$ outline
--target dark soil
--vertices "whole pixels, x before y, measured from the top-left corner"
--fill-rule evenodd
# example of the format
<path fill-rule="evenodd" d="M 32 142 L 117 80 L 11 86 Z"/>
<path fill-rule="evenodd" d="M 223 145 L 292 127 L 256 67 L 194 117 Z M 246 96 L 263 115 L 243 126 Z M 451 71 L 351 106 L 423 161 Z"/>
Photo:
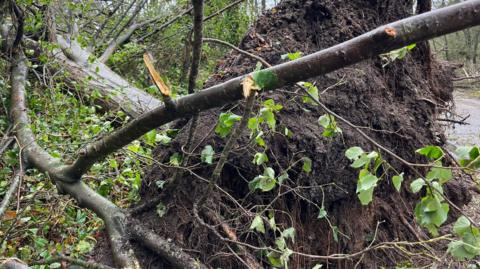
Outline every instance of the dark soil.
<path fill-rule="evenodd" d="M 324 138 L 316 119 L 324 113 L 319 107 L 303 104 L 294 87 L 285 87 L 280 90 L 261 93 L 259 100 L 271 98 L 284 107 L 277 115 L 277 133 L 266 136 L 270 165 L 278 173 L 305 155 L 313 160 L 311 173 L 302 172 L 301 163 L 290 170 L 286 186 L 266 193 L 250 192 L 246 183 L 264 171 L 252 163 L 253 156 L 260 148 L 252 144 L 247 131 L 243 133 L 223 170 L 219 185 L 253 214 L 264 209 L 253 205 L 267 205 L 281 192 L 285 192 L 289 188 L 302 187 L 279 197 L 268 211 L 275 212 L 276 223 L 284 228 L 293 226 L 296 231 L 296 241 L 289 244 L 291 250 L 319 255 L 357 252 L 368 246 L 374 236 L 377 222 L 382 222 L 378 227 L 376 242 L 396 240 L 417 240 L 427 235 L 415 223 L 412 210 L 418 198 L 406 188 L 414 177 L 408 168 L 386 154 L 381 154 L 399 171 L 404 171 L 407 179 L 400 194 L 396 192 L 389 180 L 383 180 L 376 189 L 373 202 L 368 206 L 361 206 L 355 193 L 358 171 L 349 167 L 349 162 L 344 156 L 345 150 L 352 146 L 359 146 L 366 150 L 378 150 L 351 128 L 340 124 L 343 133 L 333 138 Z M 444 141 L 443 133 L 436 127 L 434 119 L 452 99 L 451 70 L 432 60 L 429 51 L 420 47 L 401 60 L 393 62 L 383 68 L 380 58 L 372 59 L 311 80 L 321 92 L 341 80 L 346 82 L 331 88 L 321 95 L 321 100 L 331 109 L 356 125 L 364 127 L 369 136 L 411 162 L 425 161 L 415 154 L 415 149 L 430 144 L 442 145 Z M 410 1 L 341 0 L 285 0 L 262 17 L 243 39 L 239 47 L 262 57 L 271 64 L 282 63 L 281 54 L 299 51 L 308 54 L 350 39 L 383 24 L 412 15 Z M 217 153 L 221 152 L 226 140 L 219 138 L 213 131 L 220 112 L 229 109 L 241 116 L 243 109 L 241 104 L 201 113 L 192 144 L 199 144 L 188 164 L 195 174 L 184 172 L 174 187 L 168 186 L 163 192 L 166 214 L 160 218 L 155 209 L 137 216 L 147 225 L 164 236 L 172 239 L 194 256 L 215 268 L 244 268 L 216 235 L 200 224 L 194 216 L 192 206 L 207 190 L 208 184 L 198 177 L 210 179 L 213 165 L 200 164 L 199 154 L 205 145 L 212 145 Z M 259 235 L 248 230 L 253 217 L 245 214 L 222 192 L 210 193 L 203 212 L 215 212 L 233 229 L 240 240 L 256 246 L 274 246 L 275 234 Z M 352 268 L 361 256 L 360 268 L 390 267 L 410 258 L 397 251 L 374 251 L 350 260 L 315 261 L 292 254 L 289 268 L 310 268 L 321 262 L 327 268 Z M 210 86 L 253 70 L 257 62 L 232 51 L 219 65 L 216 72 L 205 85 Z M 142 188 L 142 204 L 161 194 L 156 182 L 160 180 L 169 180 L 177 169 L 155 166 L 148 172 Z M 166 163 L 174 152 L 180 152 L 188 137 L 188 125 L 184 119 L 175 125 L 183 127 L 170 147 L 158 147 L 154 156 L 159 162 Z M 449 185 L 448 196 L 461 207 L 471 197 L 460 179 Z M 158 258 L 139 247 L 142 268 L 170 268 Z M 321 205 L 323 201 L 330 220 L 345 236 L 339 235 L 338 243 L 334 241 L 332 231 L 325 219 L 317 219 L 318 209 L 313 204 Z M 261 252 L 252 252 L 267 269 L 268 262 Z M 290 139 L 281 134 L 286 127 L 294 133 Z M 212 220 L 206 219 L 209 224 L 216 224 Z"/>

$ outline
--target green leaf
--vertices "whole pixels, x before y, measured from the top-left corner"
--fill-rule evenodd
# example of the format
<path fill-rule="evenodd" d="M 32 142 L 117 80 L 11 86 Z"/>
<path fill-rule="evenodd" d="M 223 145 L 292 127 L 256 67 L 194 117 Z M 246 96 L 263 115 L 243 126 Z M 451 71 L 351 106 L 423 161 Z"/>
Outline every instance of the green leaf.
<path fill-rule="evenodd" d="M 311 269 L 320 269 L 324 266 L 322 264 L 317 264 Z"/>
<path fill-rule="evenodd" d="M 458 218 L 454 225 L 453 229 L 455 233 L 456 234 L 460 236 L 461 236 L 467 232 L 471 231 L 470 230 L 471 223 L 470 222 L 465 216 L 462 216 Z"/>
<path fill-rule="evenodd" d="M 269 219 L 269 225 L 271 229 L 276 230 L 277 226 L 276 227 L 276 222 L 274 216 L 271 216 Z"/>
<path fill-rule="evenodd" d="M 202 151 L 201 154 L 201 158 L 202 162 L 209 163 L 207 164 L 212 164 L 213 160 L 213 156 L 215 152 L 214 151 L 212 146 L 210 145 L 206 145 Z"/>
<path fill-rule="evenodd" d="M 352 147 L 346 150 L 348 151 L 345 152 L 345 156 L 350 160 L 352 161 L 358 159 L 360 155 L 361 155 L 365 152 L 359 147 Z"/>
<path fill-rule="evenodd" d="M 368 205 L 373 199 L 373 194 L 374 188 L 369 188 L 371 189 L 364 190 L 359 192 L 358 195 L 357 195 L 362 205 Z"/>
<path fill-rule="evenodd" d="M 467 167 L 473 169 L 479 169 L 480 167 L 480 159 L 479 157 L 480 153 L 480 149 L 477 145 L 472 147 L 461 147 L 457 149 L 457 154 L 460 158 L 459 162 L 462 167 Z"/>
<path fill-rule="evenodd" d="M 286 242 L 285 238 L 281 237 L 280 237 L 275 240 L 275 243 L 278 249 L 282 251 L 285 250 L 286 246 Z"/>
<path fill-rule="evenodd" d="M 379 179 L 376 176 L 365 170 L 361 170 L 364 171 L 366 171 L 366 173 L 361 173 L 359 179 L 357 183 L 357 193 L 362 191 L 370 189 L 376 186 Z"/>
<path fill-rule="evenodd" d="M 262 89 L 274 89 L 278 82 L 278 80 L 277 76 L 273 71 L 269 70 L 259 70 L 261 71 L 257 71 L 252 74 L 252 77 L 256 85 Z"/>
<path fill-rule="evenodd" d="M 441 203 L 438 196 L 428 195 L 423 197 L 420 202 L 416 204 L 415 211 L 415 215 L 421 226 L 426 227 L 429 231 L 434 236 L 438 235 L 438 228 L 447 220 L 449 209 L 449 205 L 446 203 Z"/>
<path fill-rule="evenodd" d="M 332 233 L 334 241 L 338 243 L 338 235 L 339 229 L 338 227 L 334 225 L 335 226 L 330 227 L 332 228 Z"/>
<path fill-rule="evenodd" d="M 263 120 L 263 119 L 257 117 L 253 117 L 249 119 L 247 124 L 248 130 L 249 128 L 252 132 L 256 132 L 259 128 L 259 124 L 264 121 Z"/>
<path fill-rule="evenodd" d="M 398 193 L 399 191 L 400 193 L 401 185 L 404 179 L 403 175 L 405 174 L 403 172 L 400 174 L 392 177 L 392 182 L 394 186 Z"/>
<path fill-rule="evenodd" d="M 260 111 L 262 119 L 266 122 L 270 129 L 274 131 L 276 126 L 276 120 L 273 112 L 269 109 L 262 108 Z"/>
<path fill-rule="evenodd" d="M 445 183 L 453 178 L 453 175 L 451 169 L 447 168 L 432 167 L 430 171 L 427 174 L 426 179 L 429 180 L 438 179 L 442 184 Z"/>
<path fill-rule="evenodd" d="M 470 260 L 474 258 L 478 255 L 478 251 L 477 253 L 472 253 L 466 249 L 466 245 L 464 242 L 460 241 L 453 241 L 448 244 L 448 253 L 449 253 L 458 260 L 462 261 L 465 260 Z"/>
<path fill-rule="evenodd" d="M 278 184 L 282 184 L 284 180 L 288 179 L 289 177 L 288 173 L 285 172 L 282 174 L 277 178 Z"/>
<path fill-rule="evenodd" d="M 281 55 L 281 59 L 284 60 L 288 58 L 291 61 L 295 60 L 301 57 L 302 56 L 302 52 L 296 51 L 298 52 L 289 53 Z"/>
<path fill-rule="evenodd" d="M 171 139 L 168 135 L 162 134 L 157 134 L 155 138 L 155 141 L 160 143 L 164 145 L 168 145 L 171 142 L 172 138 Z"/>
<path fill-rule="evenodd" d="M 338 133 L 342 133 L 342 130 L 338 127 L 335 119 L 332 115 L 328 114 L 325 114 L 320 117 L 319 116 L 318 122 L 324 129 L 324 130 L 322 134 L 324 137 L 332 137 L 336 134 Z"/>
<path fill-rule="evenodd" d="M 176 152 L 173 154 L 172 154 L 169 161 L 170 165 L 176 166 L 180 166 L 181 162 L 182 162 L 182 158 L 180 154 Z"/>
<path fill-rule="evenodd" d="M 457 150 L 456 148 L 455 152 L 459 159 L 469 159 L 470 157 L 470 152 L 473 148 L 474 147 L 464 146 L 460 146 L 462 147 L 457 147 Z"/>
<path fill-rule="evenodd" d="M 263 152 L 257 152 L 254 156 L 253 163 L 257 165 L 260 165 L 269 161 L 268 156 Z"/>
<path fill-rule="evenodd" d="M 150 131 L 144 135 L 146 144 L 150 145 L 151 146 L 155 146 L 156 144 L 156 137 L 157 133 L 155 129 Z"/>
<path fill-rule="evenodd" d="M 362 154 L 360 158 L 356 159 L 351 165 L 351 167 L 355 168 L 359 168 L 364 166 L 366 164 L 370 162 L 370 160 L 366 154 Z"/>
<path fill-rule="evenodd" d="M 302 101 L 305 103 L 307 103 L 313 105 L 318 105 L 319 97 L 319 92 L 317 87 L 310 83 L 306 82 L 304 82 L 302 86 L 306 88 L 306 90 L 309 94 L 302 97 Z M 313 96 L 313 101 L 312 99 Z"/>
<path fill-rule="evenodd" d="M 417 193 L 418 192 L 426 185 L 425 181 L 421 178 L 417 178 L 417 179 L 411 182 L 410 187 L 410 188 L 413 193 Z"/>
<path fill-rule="evenodd" d="M 444 152 L 443 151 L 440 147 L 436 146 L 426 146 L 415 151 L 418 153 L 428 158 L 436 160 L 444 156 Z"/>
<path fill-rule="evenodd" d="M 265 229 L 263 221 L 261 217 L 262 216 L 256 215 L 253 220 L 250 226 L 250 230 L 254 230 L 261 233 L 265 234 Z"/>
<path fill-rule="evenodd" d="M 266 145 L 266 144 L 263 138 L 262 137 L 264 133 L 262 132 L 264 131 L 260 131 L 255 138 L 255 142 L 258 143 L 256 144 L 262 147 L 265 147 Z"/>
<path fill-rule="evenodd" d="M 273 169 L 269 167 L 268 167 L 264 169 L 264 174 L 256 177 L 250 182 L 249 183 L 249 188 L 252 190 L 259 189 L 264 192 L 267 192 L 271 190 L 276 186 L 277 182 L 275 178 L 275 173 Z"/>
<path fill-rule="evenodd" d="M 362 170 L 359 175 L 359 179 L 357 183 L 357 188 L 356 192 L 359 199 L 362 205 L 367 205 L 372 201 L 374 188 L 377 186 L 378 178 L 372 174 L 367 170 Z"/>
<path fill-rule="evenodd" d="M 268 177 L 273 178 L 275 177 L 275 172 L 271 167 L 267 167 L 264 171 L 264 175 Z"/>
<path fill-rule="evenodd" d="M 283 107 L 282 105 L 278 104 L 275 103 L 273 99 L 268 99 L 262 103 L 265 108 L 274 112 L 276 112 L 280 111 Z"/>
<path fill-rule="evenodd" d="M 325 114 L 320 117 L 319 116 L 318 122 L 322 127 L 327 128 L 329 127 L 331 121 L 331 117 L 327 114 Z"/>
<path fill-rule="evenodd" d="M 319 219 L 325 218 L 327 216 L 327 212 L 323 206 L 322 206 L 319 211 L 319 213 L 317 217 Z"/>
<path fill-rule="evenodd" d="M 278 268 L 283 266 L 282 261 L 281 262 L 280 255 L 276 252 L 272 251 L 267 254 L 267 257 L 270 263 L 273 267 Z"/>
<path fill-rule="evenodd" d="M 311 159 L 307 157 L 302 157 L 303 161 L 302 170 L 307 173 L 310 173 L 312 170 L 312 161 Z"/>
<path fill-rule="evenodd" d="M 51 263 L 49 266 L 50 269 L 54 269 L 62 267 L 60 266 L 62 265 L 58 262 L 53 262 L 55 263 Z"/>
<path fill-rule="evenodd" d="M 224 138 L 230 133 L 232 128 L 236 122 L 241 120 L 241 116 L 229 112 L 227 113 L 221 113 L 219 117 L 219 118 L 215 131 L 220 137 Z"/>
<path fill-rule="evenodd" d="M 291 242 L 295 242 L 295 228 L 291 227 L 288 228 L 283 231 L 282 231 L 281 235 L 282 237 L 287 239 L 289 238 L 293 241 Z"/>

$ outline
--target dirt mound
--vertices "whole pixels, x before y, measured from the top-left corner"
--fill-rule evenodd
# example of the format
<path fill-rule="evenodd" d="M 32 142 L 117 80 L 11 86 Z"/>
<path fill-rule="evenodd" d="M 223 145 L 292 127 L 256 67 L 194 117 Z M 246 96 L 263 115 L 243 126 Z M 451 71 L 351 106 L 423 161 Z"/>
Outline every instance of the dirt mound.
<path fill-rule="evenodd" d="M 236 234 L 239 240 L 257 246 L 274 246 L 275 234 L 257 235 L 248 230 L 254 216 L 244 213 L 243 207 L 254 213 L 263 211 L 274 212 L 277 224 L 283 228 L 294 227 L 296 231 L 296 242 L 290 245 L 294 251 L 323 255 L 334 253 L 351 253 L 364 249 L 373 239 L 377 222 L 382 222 L 376 234 L 377 242 L 396 239 L 415 240 L 423 234 L 415 225 L 412 209 L 418 197 L 404 188 L 399 195 L 387 179 L 376 188 L 373 204 L 361 207 L 355 192 L 358 171 L 349 167 L 349 162 L 344 156 L 345 150 L 352 146 L 359 146 L 366 150 L 377 150 L 350 127 L 341 125 L 343 133 L 333 138 L 325 138 L 316 120 L 325 113 L 316 106 L 304 104 L 292 86 L 279 90 L 261 93 L 260 100 L 272 99 L 284 107 L 277 115 L 277 132 L 265 137 L 271 166 L 278 174 L 304 156 L 313 160 L 311 173 L 302 172 L 301 162 L 293 166 L 283 188 L 264 193 L 249 191 L 248 182 L 264 171 L 251 162 L 259 147 L 253 144 L 246 130 L 231 153 L 218 184 L 229 195 L 217 190 L 207 199 L 203 215 L 217 214 Z M 404 58 L 382 67 L 381 59 L 377 58 L 310 80 L 321 92 L 321 100 L 332 110 L 362 128 L 371 137 L 404 158 L 413 162 L 422 160 L 414 154 L 415 149 L 425 145 L 443 143 L 442 133 L 435 128 L 435 120 L 440 108 L 452 100 L 452 87 L 449 71 L 430 59 L 428 51 L 416 49 Z M 262 57 L 272 65 L 284 62 L 280 56 L 286 53 L 299 51 L 306 54 L 343 42 L 383 24 L 411 15 L 412 7 L 408 1 L 344 0 L 285 0 L 263 16 L 242 40 L 240 47 Z M 184 170 L 174 188 L 168 185 L 162 193 L 155 182 L 170 179 L 179 169 L 156 165 L 149 172 L 142 189 L 142 203 L 163 194 L 164 215 L 160 218 L 155 209 L 142 213 L 139 217 L 153 229 L 177 242 L 201 260 L 216 268 L 239 268 L 243 267 L 220 239 L 193 216 L 193 204 L 206 192 L 208 185 L 205 180 L 211 177 L 213 165 L 200 164 L 200 151 L 207 145 L 211 145 L 217 153 L 221 152 L 226 140 L 219 137 L 213 132 L 219 113 L 228 109 L 237 114 L 242 115 L 243 105 L 235 105 L 201 113 L 193 144 L 198 146 L 189 160 L 189 171 Z M 216 72 L 206 84 L 210 86 L 253 70 L 257 62 L 233 51 L 219 65 Z M 329 268 L 352 268 L 360 257 L 363 268 L 373 268 L 382 265 L 388 266 L 408 258 L 396 253 L 378 251 L 349 260 L 329 261 Z M 159 147 L 154 154 L 159 162 L 167 163 L 174 152 L 180 152 L 187 139 L 189 127 L 181 120 L 176 126 L 183 127 L 170 147 Z M 468 193 L 460 183 L 449 191 L 451 200 L 461 205 L 468 201 Z M 316 261 L 293 254 L 289 268 L 312 268 Z M 146 268 L 163 268 L 161 261 L 139 249 Z M 408 184 L 413 177 L 407 167 L 385 155 L 386 159 L 399 171 L 405 171 Z M 322 203 L 328 213 L 331 224 L 324 219 L 317 219 Z M 252 251 L 260 262 L 268 261 L 260 251 Z M 335 242 L 331 225 L 342 233 Z M 290 137 L 281 134 L 286 127 L 294 134 Z M 242 208 L 232 201 L 232 196 L 241 204 Z M 206 221 L 213 225 L 219 224 L 211 219 Z"/>

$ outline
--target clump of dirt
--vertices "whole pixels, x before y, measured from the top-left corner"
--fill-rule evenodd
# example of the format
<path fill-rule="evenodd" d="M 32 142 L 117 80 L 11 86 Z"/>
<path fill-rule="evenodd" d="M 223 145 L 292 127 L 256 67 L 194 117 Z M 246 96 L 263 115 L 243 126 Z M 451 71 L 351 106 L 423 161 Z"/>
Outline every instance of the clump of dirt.
<path fill-rule="evenodd" d="M 266 193 L 249 191 L 248 182 L 264 170 L 252 163 L 253 155 L 262 149 L 253 143 L 247 130 L 243 132 L 224 167 L 219 185 L 225 192 L 217 190 L 209 194 L 201 215 L 217 229 L 219 223 L 207 216 L 215 214 L 237 234 L 239 240 L 257 246 L 274 246 L 276 233 L 269 231 L 264 235 L 248 231 L 253 215 L 245 212 L 273 214 L 278 225 L 283 228 L 294 227 L 296 232 L 295 242 L 288 245 L 295 251 L 320 255 L 336 253 L 354 253 L 367 247 L 372 241 L 417 240 L 425 235 L 415 223 L 412 210 L 419 196 L 409 192 L 407 186 L 414 177 L 408 167 L 380 151 L 397 170 L 405 172 L 406 178 L 401 193 L 396 192 L 389 180 L 383 180 L 376 189 L 373 202 L 368 206 L 361 206 L 356 195 L 357 170 L 352 169 L 343 152 L 350 147 L 359 146 L 366 150 L 378 150 L 351 128 L 341 124 L 342 134 L 332 138 L 325 138 L 317 121 L 325 112 L 316 106 L 303 103 L 294 86 L 261 93 L 258 102 L 271 98 L 284 108 L 276 114 L 277 123 L 276 132 L 265 137 L 270 166 L 279 174 L 288 167 L 292 167 L 283 186 Z M 402 60 L 393 62 L 384 67 L 379 57 L 310 80 L 321 92 L 321 101 L 332 110 L 361 128 L 372 138 L 404 158 L 412 162 L 424 162 L 414 150 L 425 145 L 444 143 L 442 132 L 436 128 L 435 119 L 440 110 L 452 99 L 451 71 L 430 58 L 425 51 L 414 51 Z M 329 47 L 364 33 L 380 25 L 412 15 L 411 1 L 341 0 L 284 0 L 279 5 L 265 13 L 243 39 L 239 47 L 260 56 L 273 65 L 285 62 L 280 55 L 298 51 L 307 54 Z M 156 209 L 141 214 L 139 218 L 157 232 L 172 239 L 200 260 L 216 268 L 239 268 L 244 267 L 222 241 L 193 215 L 193 206 L 208 189 L 206 180 L 210 179 L 214 165 L 201 164 L 200 151 L 207 145 L 211 145 L 217 154 L 221 152 L 226 142 L 213 132 L 220 112 L 227 110 L 242 115 L 243 103 L 229 106 L 200 113 L 197 128 L 193 138 L 194 152 L 189 158 L 187 170 L 155 165 L 149 172 L 142 187 L 142 204 L 163 194 L 164 215 L 160 218 Z M 329 268 L 352 268 L 359 260 L 362 268 L 390 266 L 409 258 L 398 252 L 372 251 L 348 260 L 315 260 L 292 254 L 289 268 L 310 268 L 317 263 L 328 264 Z M 257 61 L 232 51 L 219 65 L 215 74 L 206 82 L 207 87 L 254 70 Z M 167 163 L 174 152 L 181 152 L 187 140 L 189 128 L 185 121 L 179 121 L 176 126 L 183 127 L 169 147 L 159 147 L 154 154 L 158 162 Z M 448 192 L 452 201 L 460 205 L 465 204 L 470 198 L 461 181 L 455 181 Z M 163 263 L 158 258 L 142 256 L 145 267 L 161 268 Z M 156 184 L 162 180 L 167 181 L 180 171 L 180 176 L 174 187 L 167 185 L 163 192 Z M 313 160 L 311 173 L 302 172 L 302 162 L 296 162 L 304 156 Z M 249 250 L 268 268 L 268 260 L 263 252 Z M 329 221 L 317 218 L 321 205 L 328 213 Z M 286 127 L 292 132 L 291 136 L 282 135 Z"/>

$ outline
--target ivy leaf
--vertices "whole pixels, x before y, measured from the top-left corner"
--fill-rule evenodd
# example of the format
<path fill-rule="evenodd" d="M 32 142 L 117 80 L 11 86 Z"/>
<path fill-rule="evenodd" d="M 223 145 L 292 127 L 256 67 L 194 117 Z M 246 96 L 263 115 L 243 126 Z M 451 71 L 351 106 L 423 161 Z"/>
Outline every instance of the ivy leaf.
<path fill-rule="evenodd" d="M 263 122 L 263 118 L 253 117 L 249 119 L 247 124 L 248 130 L 249 128 L 252 132 L 256 132 L 259 128 L 260 123 Z"/>
<path fill-rule="evenodd" d="M 250 226 L 250 230 L 256 230 L 258 232 L 265 234 L 265 229 L 263 221 L 261 217 L 262 216 L 256 215 L 253 220 Z"/>
<path fill-rule="evenodd" d="M 54 269 L 62 267 L 60 266 L 62 265 L 58 262 L 53 262 L 55 263 L 51 263 L 48 267 L 51 269 Z"/>
<path fill-rule="evenodd" d="M 156 142 L 156 137 L 157 133 L 155 129 L 152 130 L 148 132 L 144 135 L 145 141 L 145 143 L 151 146 L 155 146 Z"/>
<path fill-rule="evenodd" d="M 345 156 L 350 160 L 352 161 L 358 159 L 358 157 L 364 153 L 364 151 L 359 147 L 352 147 L 346 150 L 348 151 L 345 152 Z"/>
<path fill-rule="evenodd" d="M 270 263 L 274 268 L 278 268 L 283 266 L 282 261 L 281 263 L 280 255 L 276 252 L 272 251 L 267 254 L 267 257 Z"/>
<path fill-rule="evenodd" d="M 264 174 L 256 177 L 250 182 L 249 183 L 249 188 L 252 190 L 259 189 L 263 192 L 267 192 L 271 190 L 276 186 L 277 182 L 275 178 L 275 172 L 272 168 L 268 167 L 264 169 Z"/>
<path fill-rule="evenodd" d="M 276 120 L 274 114 L 270 109 L 263 108 L 260 110 L 261 116 L 268 125 L 270 129 L 274 131 L 276 126 Z"/>
<path fill-rule="evenodd" d="M 253 164 L 260 165 L 269 161 L 268 156 L 263 152 L 257 152 L 254 156 Z"/>
<path fill-rule="evenodd" d="M 426 185 L 425 181 L 421 178 L 417 178 L 417 179 L 411 182 L 410 187 L 410 188 L 413 193 L 417 193 L 418 192 Z"/>
<path fill-rule="evenodd" d="M 251 75 L 255 83 L 259 88 L 264 89 L 274 89 L 278 82 L 278 78 L 276 74 L 273 71 L 269 70 L 260 70 L 255 72 Z"/>
<path fill-rule="evenodd" d="M 306 103 L 313 105 L 318 105 L 317 103 L 319 100 L 319 93 L 318 88 L 311 83 L 307 82 L 303 82 L 305 83 L 302 83 L 302 86 L 306 88 L 306 90 L 309 94 L 310 95 L 303 96 L 302 99 L 303 102 Z M 311 95 L 312 97 L 309 96 Z M 313 96 L 313 101 L 312 99 Z"/>
<path fill-rule="evenodd" d="M 201 158 L 202 162 L 209 163 L 207 164 L 212 164 L 213 158 L 214 153 L 215 153 L 212 146 L 210 145 L 206 145 L 202 151 L 201 154 Z"/>
<path fill-rule="evenodd" d="M 427 174 L 426 179 L 428 180 L 439 179 L 440 183 L 445 183 L 453 178 L 453 175 L 451 169 L 447 168 L 432 167 L 430 171 Z"/>
<path fill-rule="evenodd" d="M 398 193 L 399 191 L 400 193 L 401 185 L 404 179 L 403 175 L 405 174 L 403 172 L 400 174 L 392 177 L 392 182 L 394 186 Z"/>
<path fill-rule="evenodd" d="M 367 170 L 366 171 L 365 169 L 361 171 L 359 175 L 359 179 L 357 183 L 357 188 L 356 192 L 359 199 L 362 205 L 367 205 L 372 201 L 374 188 L 377 186 L 378 178 Z"/>
<path fill-rule="evenodd" d="M 176 166 L 180 166 L 181 162 L 182 162 L 182 158 L 180 154 L 176 152 L 171 156 L 169 161 L 170 165 Z"/>
<path fill-rule="evenodd" d="M 291 227 L 288 228 L 283 231 L 282 230 L 281 237 L 288 239 L 289 238 L 293 241 L 291 242 L 295 242 L 295 228 Z"/>
<path fill-rule="evenodd" d="M 453 241 L 448 244 L 448 252 L 459 261 L 470 260 L 474 258 L 479 254 L 477 253 L 472 253 L 468 251 L 465 247 L 466 245 L 464 242 L 460 241 Z"/>
<path fill-rule="evenodd" d="M 320 117 L 319 116 L 318 122 L 322 127 L 327 128 L 328 128 L 328 125 L 329 127 L 331 121 L 329 115 L 327 114 L 325 114 Z"/>
<path fill-rule="evenodd" d="M 332 233 L 334 241 L 338 243 L 338 235 L 339 229 L 338 227 L 334 225 L 333 227 L 332 225 Z"/>
<path fill-rule="evenodd" d="M 269 110 L 276 112 L 280 111 L 283 107 L 282 105 L 278 104 L 275 103 L 273 99 L 267 99 L 267 100 L 263 102 L 263 106 Z"/>
<path fill-rule="evenodd" d="M 322 206 L 319 211 L 319 213 L 317 217 L 319 219 L 325 218 L 327 216 L 327 212 L 323 206 Z"/>
<path fill-rule="evenodd" d="M 260 131 L 255 138 L 255 142 L 258 143 L 256 144 L 262 147 L 265 147 L 266 145 L 266 144 L 263 138 L 262 137 L 264 133 L 262 132 L 264 131 Z"/>
<path fill-rule="evenodd" d="M 288 179 L 289 177 L 288 173 L 284 172 L 286 173 L 281 174 L 277 179 L 278 180 L 278 184 L 282 184 L 284 180 Z"/>
<path fill-rule="evenodd" d="M 469 231 L 471 223 L 470 222 L 465 216 L 462 216 L 458 218 L 454 225 L 453 229 L 456 235 L 462 236 L 464 233 Z"/>
<path fill-rule="evenodd" d="M 423 197 L 419 203 L 415 207 L 415 215 L 421 226 L 426 227 L 429 231 L 434 236 L 438 235 L 438 228 L 447 220 L 449 209 L 449 205 L 446 203 L 441 203 L 437 195 L 428 195 Z"/>
<path fill-rule="evenodd" d="M 319 116 L 318 122 L 324 129 L 324 130 L 322 134 L 324 137 L 332 137 L 336 134 L 338 133 L 342 133 L 342 130 L 338 127 L 335 119 L 332 115 L 328 114 L 325 114 L 320 117 Z"/>
<path fill-rule="evenodd" d="M 309 173 L 312 171 L 312 167 L 311 169 L 312 164 L 312 160 L 310 158 L 306 157 L 303 158 L 303 163 L 302 168 L 304 172 Z"/>
<path fill-rule="evenodd" d="M 362 167 L 370 161 L 370 160 L 366 154 L 362 154 L 360 158 L 356 159 L 351 165 L 352 168 L 358 168 Z"/>
<path fill-rule="evenodd" d="M 296 51 L 298 52 L 289 53 L 281 55 L 281 59 L 283 60 L 288 59 L 291 61 L 295 60 L 301 57 L 302 56 L 302 52 Z"/>
<path fill-rule="evenodd" d="M 418 153 L 428 158 L 436 160 L 444 156 L 444 152 L 443 151 L 440 147 L 436 146 L 426 146 L 415 151 Z"/>
<path fill-rule="evenodd" d="M 474 147 L 464 146 L 460 146 L 462 147 L 457 147 L 457 150 L 456 148 L 455 152 L 459 159 L 469 159 L 470 157 L 470 152 L 473 148 Z"/>
<path fill-rule="evenodd" d="M 236 122 L 241 120 L 241 116 L 229 112 L 227 113 L 221 113 L 219 117 L 219 118 L 215 131 L 220 137 L 225 138 L 230 132 L 232 128 L 235 123 Z"/>

